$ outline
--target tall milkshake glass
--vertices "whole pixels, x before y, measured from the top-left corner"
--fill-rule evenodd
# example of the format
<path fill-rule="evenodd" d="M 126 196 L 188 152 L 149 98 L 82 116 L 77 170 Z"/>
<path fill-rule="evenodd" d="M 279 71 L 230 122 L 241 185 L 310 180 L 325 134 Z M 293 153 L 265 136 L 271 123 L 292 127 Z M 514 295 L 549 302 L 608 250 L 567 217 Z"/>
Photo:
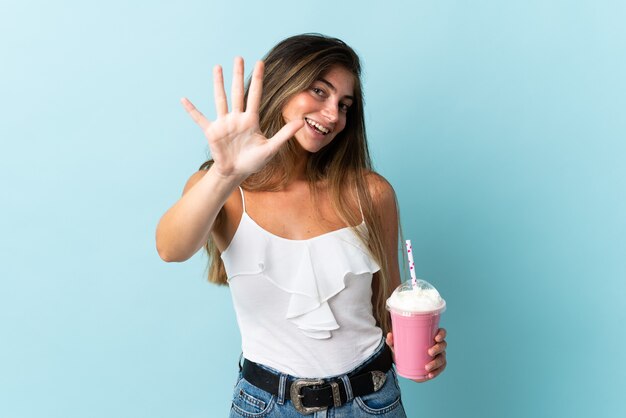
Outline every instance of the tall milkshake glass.
<path fill-rule="evenodd" d="M 435 337 L 439 326 L 440 314 L 445 311 L 446 303 L 440 296 L 436 289 L 428 282 L 417 279 L 413 284 L 409 282 L 403 283 L 396 289 L 387 301 L 386 306 L 391 315 L 396 369 L 399 375 L 411 379 L 422 379 L 427 377 L 428 373 L 425 368 L 426 364 L 433 359 L 428 353 L 428 349 L 435 344 Z"/>

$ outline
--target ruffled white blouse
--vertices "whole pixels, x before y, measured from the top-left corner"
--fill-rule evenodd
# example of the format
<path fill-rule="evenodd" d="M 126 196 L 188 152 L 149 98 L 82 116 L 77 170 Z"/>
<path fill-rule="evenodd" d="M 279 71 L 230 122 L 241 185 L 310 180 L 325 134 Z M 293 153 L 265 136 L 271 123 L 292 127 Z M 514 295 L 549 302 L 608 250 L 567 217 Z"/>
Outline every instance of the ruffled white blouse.
<path fill-rule="evenodd" d="M 242 340 L 242 350 L 245 358 L 294 376 L 316 378 L 342 374 L 350 370 L 372 354 L 379 344 L 382 334 L 373 317 L 371 301 L 371 278 L 380 268 L 350 226 L 304 240 L 291 240 L 274 235 L 261 227 L 246 213 L 244 193 L 242 189 L 243 214 L 237 230 L 228 247 L 221 255 L 227 275 Z M 355 229 L 367 229 L 364 221 Z"/>

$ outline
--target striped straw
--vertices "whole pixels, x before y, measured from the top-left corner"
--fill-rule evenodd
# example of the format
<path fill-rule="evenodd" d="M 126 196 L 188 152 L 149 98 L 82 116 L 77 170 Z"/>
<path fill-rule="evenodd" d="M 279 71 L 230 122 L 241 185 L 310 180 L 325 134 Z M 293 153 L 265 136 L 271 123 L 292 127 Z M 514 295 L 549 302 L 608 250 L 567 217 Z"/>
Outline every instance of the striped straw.
<path fill-rule="evenodd" d="M 416 279 L 417 280 L 415 272 L 414 262 L 413 258 L 411 241 L 410 240 L 406 240 L 406 248 L 408 257 L 410 273 L 412 281 L 412 285 L 414 289 L 415 288 L 417 287 Z"/>

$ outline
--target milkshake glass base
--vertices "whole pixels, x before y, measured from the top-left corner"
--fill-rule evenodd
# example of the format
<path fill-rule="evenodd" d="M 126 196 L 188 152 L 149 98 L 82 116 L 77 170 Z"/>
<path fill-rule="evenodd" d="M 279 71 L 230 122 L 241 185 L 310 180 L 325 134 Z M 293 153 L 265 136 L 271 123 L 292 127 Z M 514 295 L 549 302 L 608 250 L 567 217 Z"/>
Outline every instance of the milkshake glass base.
<path fill-rule="evenodd" d="M 402 377 L 407 379 L 414 380 L 422 380 L 426 379 L 428 375 L 422 375 L 416 376 L 406 375 L 402 374 L 396 370 L 397 374 Z"/>

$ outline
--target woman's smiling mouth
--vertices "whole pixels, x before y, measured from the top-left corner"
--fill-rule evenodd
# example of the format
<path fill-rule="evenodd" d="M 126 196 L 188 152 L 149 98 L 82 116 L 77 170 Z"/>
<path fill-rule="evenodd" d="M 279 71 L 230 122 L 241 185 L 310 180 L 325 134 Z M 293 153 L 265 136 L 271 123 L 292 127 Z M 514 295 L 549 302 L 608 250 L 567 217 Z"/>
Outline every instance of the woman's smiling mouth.
<path fill-rule="evenodd" d="M 305 116 L 304 120 L 312 129 L 321 134 L 324 135 L 328 134 L 331 130 L 315 121 L 307 118 Z"/>

